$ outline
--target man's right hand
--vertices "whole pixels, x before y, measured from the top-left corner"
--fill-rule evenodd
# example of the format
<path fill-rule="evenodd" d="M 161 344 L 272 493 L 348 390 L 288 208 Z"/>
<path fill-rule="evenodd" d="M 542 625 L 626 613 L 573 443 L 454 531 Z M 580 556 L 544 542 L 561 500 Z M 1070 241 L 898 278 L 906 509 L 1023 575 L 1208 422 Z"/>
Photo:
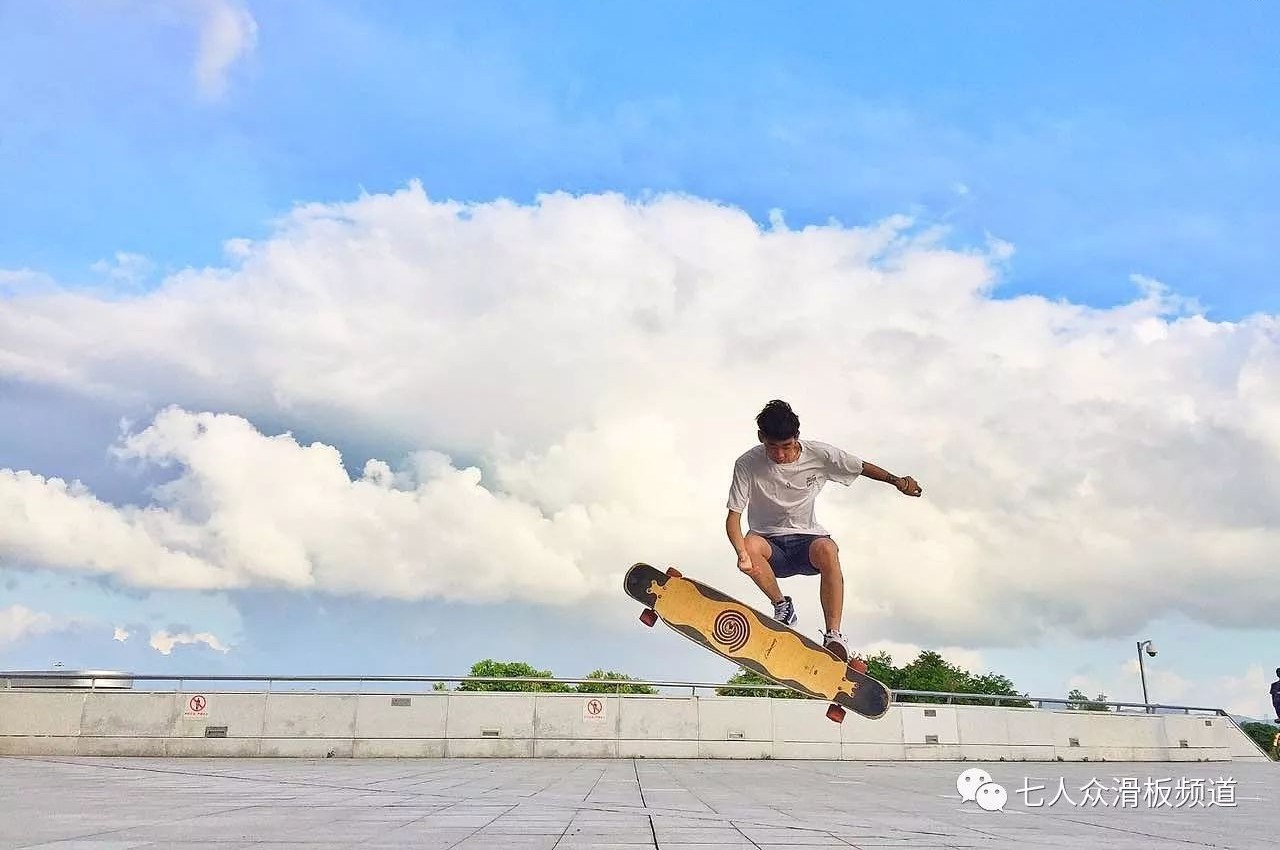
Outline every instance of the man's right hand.
<path fill-rule="evenodd" d="M 750 555 L 746 552 L 739 553 L 737 564 L 739 570 L 745 573 L 749 573 L 752 569 L 752 564 Z"/>
<path fill-rule="evenodd" d="M 908 496 L 918 497 L 922 494 L 922 489 L 915 479 L 909 476 L 904 477 L 895 477 L 893 484 L 899 491 Z"/>

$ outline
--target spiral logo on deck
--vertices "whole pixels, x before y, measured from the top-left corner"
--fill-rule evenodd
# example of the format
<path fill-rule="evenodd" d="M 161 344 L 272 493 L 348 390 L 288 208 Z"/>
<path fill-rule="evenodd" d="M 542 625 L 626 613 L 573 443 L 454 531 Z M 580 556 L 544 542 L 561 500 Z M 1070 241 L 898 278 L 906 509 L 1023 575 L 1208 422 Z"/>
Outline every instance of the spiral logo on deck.
<path fill-rule="evenodd" d="M 713 635 L 716 641 L 726 646 L 729 651 L 736 651 L 742 648 L 746 643 L 750 633 L 750 627 L 746 618 L 739 611 L 727 610 L 717 615 L 713 627 Z"/>

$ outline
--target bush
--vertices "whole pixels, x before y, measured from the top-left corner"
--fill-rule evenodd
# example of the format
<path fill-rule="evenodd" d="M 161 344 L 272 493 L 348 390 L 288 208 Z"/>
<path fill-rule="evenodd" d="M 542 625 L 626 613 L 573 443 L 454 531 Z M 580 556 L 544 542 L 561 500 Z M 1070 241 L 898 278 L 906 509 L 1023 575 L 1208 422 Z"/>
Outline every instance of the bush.
<path fill-rule="evenodd" d="M 1276 739 L 1280 732 L 1280 728 L 1273 724 L 1258 722 L 1246 722 L 1240 727 L 1274 760 L 1280 759 L 1280 753 L 1277 752 Z"/>
<path fill-rule="evenodd" d="M 524 662 L 485 660 L 474 663 L 469 672 L 471 676 L 484 677 L 554 678 L 551 671 L 541 671 Z M 514 682 L 480 682 L 465 680 L 457 687 L 458 691 L 552 692 L 571 692 L 570 686 L 560 683 Z"/>
<path fill-rule="evenodd" d="M 868 658 L 868 674 L 883 682 L 892 690 L 913 690 L 1010 696 L 1026 696 L 1015 689 L 1011 680 L 1002 675 L 991 672 L 975 675 L 957 665 L 948 662 L 937 652 L 925 649 L 910 663 L 900 668 L 893 665 L 892 657 L 888 653 L 882 652 Z M 1031 703 L 1025 700 L 1000 701 L 954 697 L 951 703 L 972 705 L 1030 707 Z M 902 702 L 932 702 L 938 698 L 907 695 L 897 699 Z"/>
<path fill-rule="evenodd" d="M 1085 694 L 1078 689 L 1073 689 L 1068 695 L 1068 708 L 1074 710 L 1097 711 L 1107 712 L 1111 708 L 1104 703 L 1107 701 L 1107 695 L 1099 693 L 1095 700 L 1097 701 L 1089 701 Z"/>
<path fill-rule="evenodd" d="M 579 693 L 620 694 L 656 694 L 657 690 L 651 686 L 645 685 L 622 685 L 588 682 L 578 684 L 574 690 Z M 585 678 L 607 680 L 635 681 L 632 677 L 616 672 L 597 669 L 588 674 Z"/>
<path fill-rule="evenodd" d="M 770 690 L 742 687 L 732 687 L 736 685 L 772 685 L 776 687 L 776 683 L 746 668 L 740 668 L 739 672 L 727 681 L 728 687 L 720 687 L 715 690 L 718 696 L 748 696 L 778 698 L 807 698 L 805 695 L 793 690 Z"/>

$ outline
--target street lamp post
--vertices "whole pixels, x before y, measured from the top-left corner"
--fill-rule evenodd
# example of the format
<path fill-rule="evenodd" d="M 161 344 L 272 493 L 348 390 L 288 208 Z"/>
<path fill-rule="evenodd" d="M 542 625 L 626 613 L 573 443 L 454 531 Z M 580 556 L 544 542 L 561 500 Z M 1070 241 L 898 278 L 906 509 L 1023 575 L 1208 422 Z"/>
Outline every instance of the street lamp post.
<path fill-rule="evenodd" d="M 1154 657 L 1158 654 L 1151 639 L 1137 642 L 1137 651 L 1143 694 L 1144 710 L 1148 713 L 1152 712 L 1149 703 L 1143 656 L 1144 647 L 1147 654 Z"/>

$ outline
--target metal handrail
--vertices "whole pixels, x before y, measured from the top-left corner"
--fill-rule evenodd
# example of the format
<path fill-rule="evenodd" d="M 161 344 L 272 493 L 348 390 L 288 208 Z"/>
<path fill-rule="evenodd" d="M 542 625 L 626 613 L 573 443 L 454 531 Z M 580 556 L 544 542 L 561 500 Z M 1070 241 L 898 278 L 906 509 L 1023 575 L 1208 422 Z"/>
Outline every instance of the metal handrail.
<path fill-rule="evenodd" d="M 1042 708 L 1044 703 L 1072 706 L 1101 706 L 1121 708 L 1133 708 L 1149 710 L 1159 709 L 1185 712 L 1205 712 L 1220 715 L 1227 714 L 1222 708 L 1152 703 L 1114 701 L 1087 699 L 1083 700 L 1066 698 L 976 693 L 946 692 L 902 689 L 893 691 L 895 702 L 901 696 L 945 697 L 949 704 L 956 698 L 1002 702 L 1025 702 L 1036 703 L 1038 708 Z"/>
<path fill-rule="evenodd" d="M 264 682 L 268 684 L 288 682 L 364 683 L 439 682 L 460 682 L 523 684 L 585 684 L 613 686 L 619 691 L 628 686 L 679 688 L 689 688 L 695 696 L 698 690 L 737 689 L 764 691 L 789 691 L 787 686 L 771 684 L 547 677 L 437 676 L 398 675 L 253 675 L 231 674 L 135 674 L 106 671 L 0 671 L 0 688 L 12 689 L 11 680 L 89 680 L 91 690 L 98 681 L 162 681 L 189 682 Z M 1028 702 L 1042 709 L 1045 704 L 1068 706 L 1082 705 L 1137 709 L 1173 711 L 1186 713 L 1199 712 L 1227 715 L 1223 708 L 1098 700 L 1073 700 L 1068 698 L 901 689 L 892 691 L 894 702 L 901 702 L 902 696 L 923 697 L 952 705 L 956 699 L 1002 702 Z"/>

